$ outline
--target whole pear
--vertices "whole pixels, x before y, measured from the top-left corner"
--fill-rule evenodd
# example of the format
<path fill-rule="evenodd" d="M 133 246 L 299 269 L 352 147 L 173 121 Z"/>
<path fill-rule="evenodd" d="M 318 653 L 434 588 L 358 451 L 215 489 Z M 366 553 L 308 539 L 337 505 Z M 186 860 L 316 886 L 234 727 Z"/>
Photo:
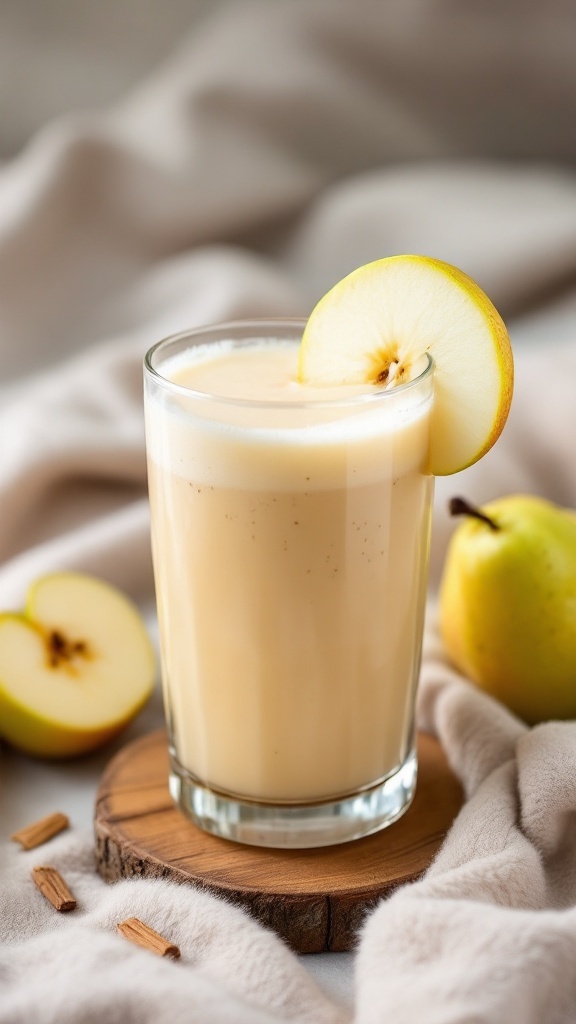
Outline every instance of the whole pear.
<path fill-rule="evenodd" d="M 496 500 L 477 510 L 462 499 L 453 499 L 450 506 L 453 514 L 465 514 L 467 518 L 454 532 L 446 557 L 440 592 L 440 628 L 446 651 L 459 670 L 531 725 L 544 720 L 576 718 L 576 514 L 541 498 L 525 495 L 513 495 Z"/>

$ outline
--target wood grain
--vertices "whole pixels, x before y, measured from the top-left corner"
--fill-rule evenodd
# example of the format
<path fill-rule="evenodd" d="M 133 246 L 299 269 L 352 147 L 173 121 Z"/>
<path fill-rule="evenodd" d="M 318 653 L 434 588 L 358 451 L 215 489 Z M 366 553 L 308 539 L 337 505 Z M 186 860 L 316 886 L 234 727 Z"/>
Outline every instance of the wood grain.
<path fill-rule="evenodd" d="M 111 762 L 103 775 L 97 797 L 95 823 L 98 871 L 108 882 L 128 877 L 158 877 L 195 885 L 227 898 L 244 907 L 301 953 L 351 950 L 361 921 L 377 901 L 405 882 L 417 879 L 429 866 L 462 803 L 462 791 L 436 739 L 421 733 L 418 738 L 419 775 L 415 799 L 407 813 L 395 824 L 372 836 L 334 847 L 285 851 L 250 847 L 208 835 L 189 822 L 174 805 L 168 791 L 168 753 L 166 735 L 158 731 L 128 745 Z"/>

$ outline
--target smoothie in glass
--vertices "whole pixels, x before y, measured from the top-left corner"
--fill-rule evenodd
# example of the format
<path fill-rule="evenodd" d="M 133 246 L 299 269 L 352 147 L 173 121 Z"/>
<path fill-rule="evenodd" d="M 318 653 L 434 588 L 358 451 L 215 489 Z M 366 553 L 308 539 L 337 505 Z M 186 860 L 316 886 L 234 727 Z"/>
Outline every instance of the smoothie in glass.
<path fill-rule="evenodd" d="M 183 809 L 206 828 L 243 841 L 285 846 L 340 841 L 382 827 L 381 817 L 397 817 L 412 797 L 415 782 L 414 709 L 424 609 L 433 477 L 425 473 L 432 392 L 431 363 L 425 358 L 417 380 L 388 392 L 371 387 L 310 388 L 294 383 L 301 324 L 297 322 L 224 326 L 162 343 L 147 377 L 146 416 L 153 546 L 166 707 L 170 733 L 174 791 Z M 206 819 L 227 807 L 235 821 L 215 825 Z"/>

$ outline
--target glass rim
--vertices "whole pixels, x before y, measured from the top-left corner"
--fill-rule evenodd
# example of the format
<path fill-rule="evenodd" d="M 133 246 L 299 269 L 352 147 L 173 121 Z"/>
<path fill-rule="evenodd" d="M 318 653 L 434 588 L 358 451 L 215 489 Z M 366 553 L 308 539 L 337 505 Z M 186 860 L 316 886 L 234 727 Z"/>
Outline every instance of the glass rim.
<path fill-rule="evenodd" d="M 287 409 L 330 408 L 367 405 L 389 400 L 423 383 L 432 375 L 435 364 L 433 358 L 427 350 L 424 354 L 428 363 L 414 379 L 386 389 L 343 397 L 322 399 L 304 399 L 300 401 L 279 401 L 271 399 L 260 399 L 229 397 L 203 391 L 199 391 L 177 383 L 162 375 L 152 362 L 156 353 L 188 338 L 193 339 L 225 331 L 247 330 L 253 327 L 259 329 L 261 339 L 274 336 L 263 333 L 264 327 L 293 328 L 302 332 L 307 322 L 307 318 L 250 318 L 216 322 L 174 333 L 159 340 L 148 349 L 144 357 L 144 371 L 170 393 L 196 401 L 204 401 L 244 408 L 254 407 L 283 410 Z M 245 339 L 232 337 L 228 340 L 238 343 Z"/>

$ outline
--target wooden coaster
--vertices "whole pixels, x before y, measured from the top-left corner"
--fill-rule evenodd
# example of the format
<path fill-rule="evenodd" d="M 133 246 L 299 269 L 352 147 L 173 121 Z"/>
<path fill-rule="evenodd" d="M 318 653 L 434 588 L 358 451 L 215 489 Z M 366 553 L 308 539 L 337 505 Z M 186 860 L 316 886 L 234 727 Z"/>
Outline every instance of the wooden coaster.
<path fill-rule="evenodd" d="M 286 851 L 250 847 L 208 835 L 188 821 L 173 804 L 168 791 L 168 752 L 165 732 L 155 732 L 126 746 L 110 763 L 103 776 L 97 796 L 95 822 L 98 871 L 107 882 L 129 877 L 159 877 L 199 886 L 246 908 L 260 921 L 277 932 L 294 949 L 303 953 L 350 950 L 367 911 L 402 883 L 417 879 L 429 866 L 462 803 L 462 791 L 437 741 L 424 733 L 418 736 L 419 776 L 414 804 L 399 821 L 374 835 L 338 846 Z"/>

